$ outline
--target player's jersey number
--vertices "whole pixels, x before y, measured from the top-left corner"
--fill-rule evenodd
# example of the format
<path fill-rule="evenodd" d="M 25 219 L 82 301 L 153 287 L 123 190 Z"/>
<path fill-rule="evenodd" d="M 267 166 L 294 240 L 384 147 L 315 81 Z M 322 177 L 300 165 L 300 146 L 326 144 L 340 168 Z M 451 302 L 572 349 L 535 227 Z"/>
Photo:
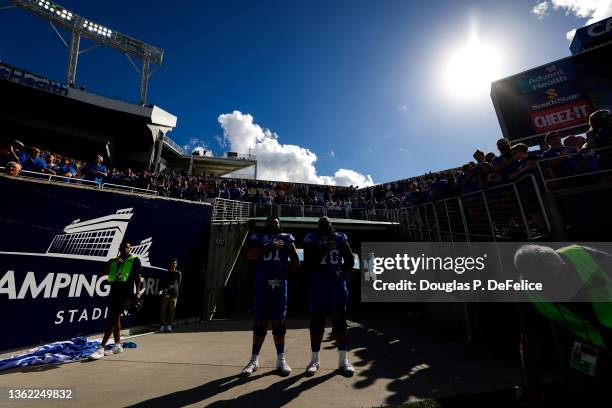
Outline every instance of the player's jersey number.
<path fill-rule="evenodd" d="M 341 261 L 340 251 L 336 249 L 332 249 L 323 257 L 320 263 L 322 265 L 338 265 L 342 262 Z"/>
<path fill-rule="evenodd" d="M 265 261 L 269 261 L 273 260 L 276 261 L 280 261 L 280 249 L 276 249 L 275 251 L 271 251 L 264 254 L 263 259 Z"/>

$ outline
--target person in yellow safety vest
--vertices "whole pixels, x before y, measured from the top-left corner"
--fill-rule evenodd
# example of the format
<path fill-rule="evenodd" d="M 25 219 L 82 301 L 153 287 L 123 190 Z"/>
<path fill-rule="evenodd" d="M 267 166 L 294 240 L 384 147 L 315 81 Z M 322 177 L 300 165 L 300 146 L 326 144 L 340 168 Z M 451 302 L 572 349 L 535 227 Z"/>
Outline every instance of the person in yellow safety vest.
<path fill-rule="evenodd" d="M 123 242 L 120 246 L 118 256 L 109 260 L 103 269 L 99 274 L 100 276 L 108 274 L 108 281 L 110 284 L 110 292 L 108 298 L 108 317 L 106 329 L 101 344 L 98 348 L 89 358 L 95 359 L 102 358 L 104 355 L 115 354 L 123 352 L 120 335 L 121 327 L 121 315 L 129 306 L 131 299 L 140 299 L 141 271 L 141 263 L 138 257 L 130 254 L 132 245 L 128 242 Z M 114 336 L 114 345 L 112 349 L 105 351 L 105 347 L 112 333 Z"/>
<path fill-rule="evenodd" d="M 514 263 L 517 271 L 524 277 L 542 281 L 546 294 L 546 280 L 549 284 L 554 281 L 557 290 L 567 289 L 568 293 L 574 293 L 573 299 L 568 297 L 567 302 L 554 302 L 547 299 L 545 295 L 531 293 L 527 294 L 530 303 L 518 303 L 517 307 L 521 326 L 521 356 L 526 375 L 527 384 L 526 397 L 529 405 L 544 405 L 544 395 L 541 391 L 540 380 L 542 358 L 545 351 L 545 339 L 551 337 L 555 343 L 560 365 L 565 378 L 571 385 L 576 379 L 598 387 L 598 392 L 604 391 L 599 383 L 609 376 L 612 346 L 612 255 L 600 250 L 580 245 L 570 245 L 555 250 L 546 246 L 529 244 L 519 248 L 514 257 Z M 581 302 L 571 302 L 577 299 Z"/>

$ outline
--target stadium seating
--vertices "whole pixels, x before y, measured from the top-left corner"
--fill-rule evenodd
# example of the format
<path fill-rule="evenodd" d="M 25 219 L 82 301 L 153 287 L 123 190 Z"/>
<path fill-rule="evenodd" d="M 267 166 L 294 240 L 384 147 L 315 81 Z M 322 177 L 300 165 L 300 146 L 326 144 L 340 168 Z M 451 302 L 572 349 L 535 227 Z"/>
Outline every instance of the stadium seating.
<path fill-rule="evenodd" d="M 441 240 L 491 238 L 532 238 L 544 234 L 548 228 L 541 198 L 546 192 L 570 187 L 607 183 L 610 178 L 610 147 L 594 149 L 584 148 L 585 137 L 567 136 L 558 147 L 542 146 L 540 151 L 529 151 L 526 145 L 515 144 L 505 156 L 477 151 L 474 155 L 475 160 L 457 168 L 363 188 L 207 176 L 203 175 L 188 175 L 167 170 L 160 175 L 141 170 L 109 168 L 107 176 L 97 180 L 101 186 L 155 194 L 160 196 L 199 201 L 222 199 L 252 203 L 252 213 L 256 216 L 323 216 L 397 222 L 405 229 L 401 232 L 417 238 Z M 86 184 L 83 170 L 87 164 L 83 161 L 7 141 L 0 145 L 0 166 L 4 166 L 10 161 L 22 161 L 23 170 L 62 175 L 68 181 Z M 509 161 L 505 170 L 496 171 L 499 161 Z"/>

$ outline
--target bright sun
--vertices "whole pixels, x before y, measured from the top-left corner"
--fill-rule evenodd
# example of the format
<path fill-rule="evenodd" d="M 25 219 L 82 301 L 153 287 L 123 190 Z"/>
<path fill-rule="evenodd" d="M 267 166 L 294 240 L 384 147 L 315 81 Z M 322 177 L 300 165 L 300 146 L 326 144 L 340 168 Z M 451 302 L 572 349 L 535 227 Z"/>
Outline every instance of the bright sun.
<path fill-rule="evenodd" d="M 460 98 L 471 98 L 490 94 L 490 85 L 492 81 L 500 78 L 501 68 L 501 62 L 499 53 L 492 47 L 473 38 L 466 44 L 451 52 L 448 58 L 445 62 L 444 73 L 445 90 L 454 96 Z"/>

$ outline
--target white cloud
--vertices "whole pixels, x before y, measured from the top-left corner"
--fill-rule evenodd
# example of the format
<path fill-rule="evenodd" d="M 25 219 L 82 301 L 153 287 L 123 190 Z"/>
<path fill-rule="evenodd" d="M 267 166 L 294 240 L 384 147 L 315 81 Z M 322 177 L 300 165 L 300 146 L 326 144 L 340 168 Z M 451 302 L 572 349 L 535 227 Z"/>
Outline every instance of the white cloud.
<path fill-rule="evenodd" d="M 552 4 L 553 10 L 564 10 L 566 15 L 570 15 L 587 20 L 584 25 L 588 25 L 611 16 L 612 16 L 612 0 L 550 0 L 539 3 L 532 9 L 532 13 L 541 18 L 546 14 Z M 573 39 L 576 29 L 569 31 L 566 35 L 569 40 Z"/>
<path fill-rule="evenodd" d="M 362 174 L 348 169 L 340 169 L 332 176 L 318 176 L 315 165 L 317 158 L 316 154 L 308 149 L 300 146 L 279 143 L 277 135 L 268 129 L 264 129 L 253 121 L 252 115 L 235 111 L 231 113 L 222 114 L 217 118 L 223 130 L 224 138 L 231 150 L 240 153 L 250 153 L 256 155 L 258 164 L 257 175 L 258 179 L 312 183 L 317 184 L 347 185 L 365 186 L 374 184 L 371 176 Z"/>
<path fill-rule="evenodd" d="M 188 144 L 183 145 L 183 149 L 190 153 L 195 152 L 193 151 L 203 152 L 202 155 L 211 156 L 213 155 L 211 150 L 207 146 L 205 142 L 201 139 L 194 137 L 189 140 Z"/>
<path fill-rule="evenodd" d="M 542 1 L 544 2 L 539 3 L 532 8 L 532 13 L 538 17 L 538 19 L 542 19 L 544 17 L 548 14 L 549 7 L 549 3 L 546 1 Z"/>

